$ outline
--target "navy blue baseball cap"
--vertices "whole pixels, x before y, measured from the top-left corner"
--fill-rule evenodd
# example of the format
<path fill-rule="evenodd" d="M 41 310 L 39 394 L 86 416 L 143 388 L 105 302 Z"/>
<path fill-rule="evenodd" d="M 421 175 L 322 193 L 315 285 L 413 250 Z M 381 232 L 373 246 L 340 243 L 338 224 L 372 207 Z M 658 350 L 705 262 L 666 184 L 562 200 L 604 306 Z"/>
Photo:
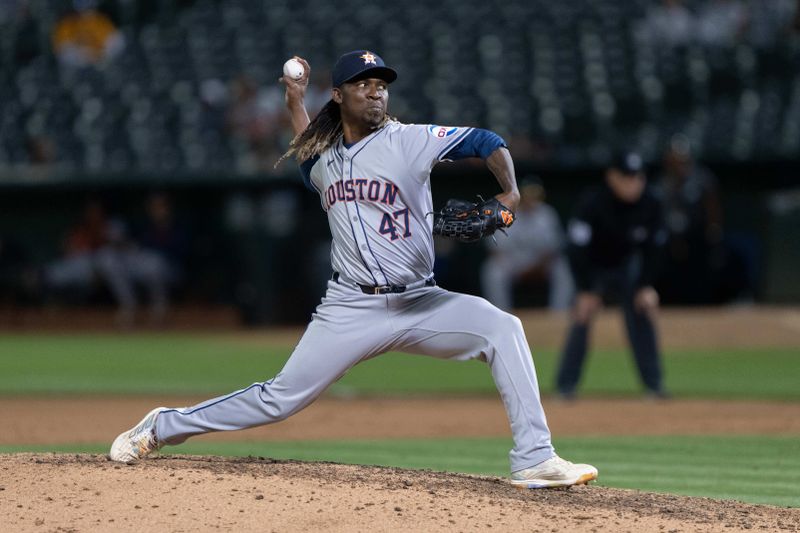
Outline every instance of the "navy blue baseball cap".
<path fill-rule="evenodd" d="M 617 154 L 612 162 L 611 167 L 618 170 L 624 174 L 633 175 L 644 172 L 644 161 L 639 153 L 632 151 L 626 151 Z"/>
<path fill-rule="evenodd" d="M 339 58 L 334 66 L 332 73 L 332 81 L 333 87 L 339 87 L 344 83 L 352 80 L 363 75 L 364 78 L 369 77 L 374 77 L 390 83 L 396 80 L 397 76 L 396 71 L 386 66 L 381 57 L 374 53 L 367 50 L 358 50 L 344 54 Z"/>

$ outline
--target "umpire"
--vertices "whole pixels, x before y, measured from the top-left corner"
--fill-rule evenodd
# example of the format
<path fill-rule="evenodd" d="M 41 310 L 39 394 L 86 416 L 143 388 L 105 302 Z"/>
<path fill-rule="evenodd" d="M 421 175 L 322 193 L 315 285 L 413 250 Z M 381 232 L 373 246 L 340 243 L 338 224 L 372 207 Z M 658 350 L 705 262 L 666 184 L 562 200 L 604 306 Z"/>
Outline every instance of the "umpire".
<path fill-rule="evenodd" d="M 557 389 L 562 398 L 573 399 L 587 351 L 587 340 L 591 322 L 602 304 L 602 297 L 612 295 L 621 300 L 629 339 L 640 375 L 649 396 L 665 398 L 654 320 L 660 300 L 653 284 L 666 234 L 662 224 L 661 205 L 647 188 L 642 158 L 635 152 L 626 152 L 618 155 L 606 170 L 604 183 L 584 191 L 568 224 L 568 256 L 578 292 L 573 306 L 571 322 L 557 377 Z"/>

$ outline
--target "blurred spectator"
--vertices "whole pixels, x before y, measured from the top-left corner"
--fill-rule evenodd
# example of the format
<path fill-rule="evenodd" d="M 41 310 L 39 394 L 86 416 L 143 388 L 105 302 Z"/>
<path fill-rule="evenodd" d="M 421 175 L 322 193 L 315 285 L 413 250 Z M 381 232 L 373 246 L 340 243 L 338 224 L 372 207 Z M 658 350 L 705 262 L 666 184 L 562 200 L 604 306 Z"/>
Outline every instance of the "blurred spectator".
<path fill-rule="evenodd" d="M 498 307 L 507 311 L 512 308 L 514 286 L 539 282 L 546 284 L 549 290 L 548 305 L 551 310 L 563 310 L 569 307 L 574 291 L 574 286 L 566 258 L 563 253 L 564 235 L 558 215 L 552 207 L 545 203 L 545 190 L 540 180 L 534 176 L 522 180 L 520 188 L 521 198 L 515 223 L 506 236 L 498 235 L 495 243 L 488 239 L 489 256 L 481 268 L 482 293 L 491 302 Z"/>
<path fill-rule="evenodd" d="M 703 5 L 698 14 L 697 25 L 698 40 L 702 45 L 716 47 L 733 47 L 745 33 L 747 16 L 744 4 L 738 0 L 712 0 Z"/>
<path fill-rule="evenodd" d="M 187 265 L 190 239 L 186 227 L 176 220 L 171 200 L 166 193 L 158 192 L 152 194 L 147 198 L 145 207 L 147 218 L 145 223 L 140 229 L 137 236 L 138 243 L 145 249 L 156 253 L 163 259 L 166 270 L 167 281 L 170 286 L 175 286 L 182 283 Z"/>
<path fill-rule="evenodd" d="M 124 48 L 124 38 L 107 16 L 95 10 L 95 0 L 73 0 L 73 9 L 61 18 L 54 27 L 52 38 L 53 48 L 61 64 L 67 67 L 80 68 L 97 65 L 118 55 Z"/>
<path fill-rule="evenodd" d="M 20 2 L 5 0 L 0 8 L 0 24 L 4 19 L 7 21 L 14 21 L 16 25 L 16 34 L 13 40 L 13 56 L 14 64 L 18 67 L 22 67 L 26 65 L 41 53 L 41 49 L 39 35 L 39 22 L 32 16 L 28 2 Z"/>
<path fill-rule="evenodd" d="M 99 201 L 89 201 L 85 207 L 81 221 L 69 231 L 65 241 L 64 251 L 66 256 L 76 256 L 88 251 L 99 249 L 107 243 L 108 239 L 108 222 L 104 206 Z"/>
<path fill-rule="evenodd" d="M 245 145 L 246 149 L 238 161 L 238 171 L 248 174 L 272 170 L 274 163 L 279 159 L 282 152 L 279 146 L 278 139 L 281 132 L 281 121 L 283 117 L 283 95 L 279 87 L 259 88 L 255 81 L 242 75 L 232 81 L 231 100 L 227 112 L 226 120 L 229 133 Z"/>
<path fill-rule="evenodd" d="M 671 141 L 664 155 L 662 172 L 657 179 L 655 192 L 663 205 L 668 236 L 667 250 L 661 285 L 665 301 L 688 304 L 710 304 L 713 283 L 711 271 L 719 269 L 722 253 L 722 211 L 716 179 L 710 171 L 693 160 L 689 139 L 682 135 L 677 135 Z"/>
<path fill-rule="evenodd" d="M 86 205 L 80 222 L 70 230 L 65 240 L 63 257 L 47 265 L 44 270 L 44 289 L 51 291 L 78 291 L 83 298 L 92 293 L 96 283 L 100 282 L 109 289 L 118 307 L 117 321 L 120 326 L 127 327 L 133 325 L 136 307 L 135 284 L 142 284 L 149 294 L 152 307 L 152 317 L 154 321 L 162 320 L 167 308 L 167 301 L 165 288 L 166 272 L 163 260 L 155 253 L 137 249 L 127 238 L 124 224 L 119 220 L 109 220 L 101 202 L 91 201 Z"/>
<path fill-rule="evenodd" d="M 56 162 L 56 147 L 52 139 L 45 135 L 30 136 L 26 141 L 26 147 L 30 164 L 33 166 L 45 166 Z"/>
<path fill-rule="evenodd" d="M 114 281 L 120 285 L 114 288 L 118 301 L 132 304 L 131 312 L 136 304 L 136 287 L 142 287 L 148 296 L 150 306 L 150 320 L 153 325 L 161 325 L 166 317 L 169 303 L 168 288 L 170 272 L 168 263 L 162 255 L 155 251 L 138 246 L 128 235 L 126 226 L 121 221 L 117 220 L 110 225 L 109 240 L 109 247 L 106 253 L 112 257 L 115 263 L 120 269 L 118 273 L 119 279 Z M 128 326 L 133 324 L 124 322 L 120 325 Z"/>
<path fill-rule="evenodd" d="M 132 319 L 134 302 L 124 289 L 123 269 L 109 247 L 110 224 L 103 206 L 99 201 L 91 201 L 85 206 L 81 221 L 68 231 L 63 244 L 63 256 L 46 266 L 44 272 L 44 285 L 48 291 L 75 291 L 84 297 L 92 292 L 96 282 L 100 281 L 108 286 L 120 307 L 120 320 Z"/>
<path fill-rule="evenodd" d="M 650 41 L 657 46 L 679 47 L 688 45 L 694 37 L 695 29 L 695 21 L 693 15 L 683 4 L 682 0 L 662 0 L 659 5 L 653 5 L 649 8 L 642 25 L 641 30 L 645 39 Z"/>
<path fill-rule="evenodd" d="M 665 397 L 654 320 L 659 304 L 659 297 L 653 286 L 660 259 L 660 251 L 665 239 L 659 202 L 647 189 L 643 163 L 638 153 L 627 153 L 620 155 L 606 171 L 604 184 L 585 191 L 578 203 L 568 228 L 569 239 L 568 254 L 578 291 L 571 321 L 557 376 L 557 390 L 565 400 L 574 397 L 587 351 L 589 327 L 602 304 L 602 297 L 613 293 L 621 299 L 628 336 L 641 379 L 649 395 L 656 397 Z"/>

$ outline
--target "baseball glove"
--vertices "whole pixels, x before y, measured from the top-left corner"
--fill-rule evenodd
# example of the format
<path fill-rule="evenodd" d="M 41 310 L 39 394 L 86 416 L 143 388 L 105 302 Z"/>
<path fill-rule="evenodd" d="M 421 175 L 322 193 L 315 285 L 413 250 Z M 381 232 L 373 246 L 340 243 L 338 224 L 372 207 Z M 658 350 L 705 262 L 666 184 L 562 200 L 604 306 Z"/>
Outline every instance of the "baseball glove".
<path fill-rule="evenodd" d="M 515 215 L 512 211 L 495 198 L 474 203 L 457 199 L 450 199 L 440 211 L 434 213 L 433 234 L 455 239 L 462 242 L 475 242 L 485 237 L 491 236 L 497 231 L 509 227 L 514 223 Z"/>

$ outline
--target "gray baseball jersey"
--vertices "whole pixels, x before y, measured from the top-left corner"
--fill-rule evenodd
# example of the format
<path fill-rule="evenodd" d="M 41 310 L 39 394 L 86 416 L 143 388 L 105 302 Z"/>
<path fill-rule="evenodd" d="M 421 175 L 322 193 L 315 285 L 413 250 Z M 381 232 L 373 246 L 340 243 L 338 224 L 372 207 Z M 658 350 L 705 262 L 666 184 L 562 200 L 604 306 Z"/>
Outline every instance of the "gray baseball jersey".
<path fill-rule="evenodd" d="M 433 166 L 439 161 L 473 129 L 467 128 L 413 125 L 390 122 L 384 127 L 349 148 L 340 141 L 320 157 L 310 171 L 310 183 L 319 194 L 323 207 L 327 212 L 333 240 L 331 258 L 333 269 L 356 282 L 367 285 L 404 285 L 430 276 L 433 268 L 434 254 L 432 232 L 432 202 L 429 178 Z"/>
<path fill-rule="evenodd" d="M 158 441 L 174 445 L 193 435 L 214 431 L 239 429 L 277 422 L 304 408 L 355 364 L 388 351 L 408 352 L 455 360 L 481 359 L 488 363 L 508 415 L 515 444 L 509 455 L 512 472 L 531 467 L 555 455 L 540 400 L 536 374 L 521 322 L 514 316 L 500 310 L 482 298 L 446 291 L 432 283 L 433 257 L 430 174 L 434 165 L 448 156 L 456 146 L 471 135 L 472 129 L 414 125 L 390 122 L 348 148 L 341 141 L 302 166 L 310 186 L 316 190 L 327 213 L 333 239 L 331 258 L 335 275 L 306 330 L 283 369 L 275 378 L 189 408 L 164 410 L 157 419 L 156 430 Z M 400 285 L 387 294 L 373 294 L 364 286 Z"/>

